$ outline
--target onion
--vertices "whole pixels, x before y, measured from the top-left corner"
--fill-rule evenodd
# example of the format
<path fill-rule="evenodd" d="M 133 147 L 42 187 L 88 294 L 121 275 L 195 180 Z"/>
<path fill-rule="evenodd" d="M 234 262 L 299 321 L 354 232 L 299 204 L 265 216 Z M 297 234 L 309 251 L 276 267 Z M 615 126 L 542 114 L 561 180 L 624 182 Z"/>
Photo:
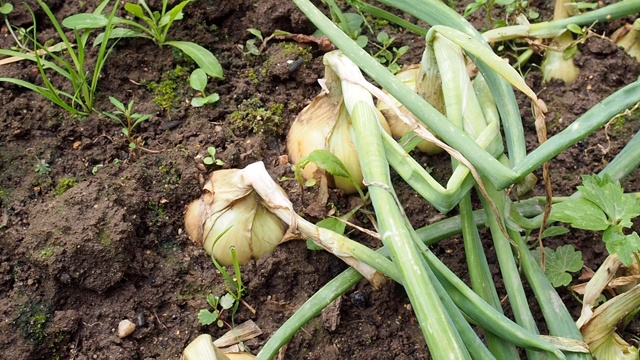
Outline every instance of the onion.
<path fill-rule="evenodd" d="M 343 94 L 340 80 L 330 67 L 326 65 L 325 70 L 324 89 L 310 104 L 301 111 L 292 124 L 287 139 L 287 146 L 290 159 L 295 164 L 315 150 L 327 150 L 333 154 L 345 165 L 353 179 L 362 188 L 362 174 L 358 155 L 353 140 L 353 131 L 351 119 L 344 105 L 344 100 L 349 94 Z M 326 176 L 330 185 L 338 188 L 349 194 L 357 192 L 357 188 L 346 179 L 337 176 L 333 177 L 329 174 L 324 173 L 318 176 Z M 305 179 L 311 179 L 315 177 L 318 169 L 315 164 L 310 163 L 302 170 L 302 174 Z M 379 112 L 378 117 L 383 129 L 389 133 L 391 132 L 383 115 Z"/>
<path fill-rule="evenodd" d="M 233 261 L 230 249 L 235 247 L 238 263 L 242 265 L 253 259 L 257 259 L 270 252 L 280 243 L 286 230 L 285 224 L 262 205 L 258 196 L 250 186 L 242 186 L 243 182 L 240 169 L 214 171 L 203 187 L 203 196 L 189 204 L 185 216 L 185 227 L 188 234 L 193 240 L 199 244 L 222 265 L 232 265 Z"/>

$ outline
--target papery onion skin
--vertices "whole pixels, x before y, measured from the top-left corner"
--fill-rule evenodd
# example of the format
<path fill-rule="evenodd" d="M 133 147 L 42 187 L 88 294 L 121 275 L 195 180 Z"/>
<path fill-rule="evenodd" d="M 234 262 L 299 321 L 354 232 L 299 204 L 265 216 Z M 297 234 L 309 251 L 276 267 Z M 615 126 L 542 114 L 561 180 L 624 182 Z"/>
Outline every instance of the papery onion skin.
<path fill-rule="evenodd" d="M 270 252 L 280 243 L 286 230 L 285 226 L 279 218 L 267 210 L 260 202 L 258 195 L 249 187 L 244 186 L 240 169 L 222 170 L 214 172 L 204 186 L 202 196 L 188 205 L 185 215 L 185 230 L 194 242 L 202 245 L 207 253 L 212 254 L 219 263 L 224 266 L 233 265 L 233 260 L 230 248 L 235 247 L 238 264 L 242 265 L 253 259 L 257 259 Z"/>

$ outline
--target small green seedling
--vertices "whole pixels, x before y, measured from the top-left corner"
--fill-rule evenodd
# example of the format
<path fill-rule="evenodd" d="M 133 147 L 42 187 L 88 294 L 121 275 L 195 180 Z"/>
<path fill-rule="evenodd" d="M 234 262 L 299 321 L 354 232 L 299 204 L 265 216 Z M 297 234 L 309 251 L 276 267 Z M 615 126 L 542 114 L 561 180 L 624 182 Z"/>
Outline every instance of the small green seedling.
<path fill-rule="evenodd" d="M 625 194 L 619 182 L 615 181 L 608 175 L 601 177 L 596 175 L 592 176 L 584 175 L 583 180 L 583 185 L 578 187 L 580 196 L 575 196 L 553 205 L 550 219 L 567 223 L 575 228 L 596 231 L 603 231 L 603 240 L 609 253 L 617 255 L 620 260 L 625 266 L 629 266 L 633 263 L 633 259 L 640 249 L 640 236 L 635 232 L 629 233 L 629 229 L 633 224 L 631 219 L 640 216 L 640 201 L 634 194 Z"/>
<path fill-rule="evenodd" d="M 386 65 L 390 72 L 394 74 L 401 70 L 401 67 L 398 63 L 399 58 L 405 54 L 410 48 L 407 46 L 403 46 L 399 48 L 392 47 L 391 46 L 395 40 L 395 37 L 390 37 L 385 31 L 381 31 L 377 36 L 377 40 L 381 45 L 373 44 L 380 49 L 373 57 L 377 59 L 381 64 Z M 390 46 L 392 50 L 389 50 Z"/>
<path fill-rule="evenodd" d="M 220 166 L 224 165 L 224 162 L 220 159 L 216 158 L 216 151 L 215 147 L 209 147 L 208 146 L 207 151 L 209 155 L 203 159 L 203 163 L 206 165 L 211 165 L 216 164 L 214 165 Z"/>
<path fill-rule="evenodd" d="M 572 278 L 571 274 L 580 271 L 584 265 L 581 252 L 576 250 L 573 245 L 569 244 L 567 245 L 559 246 L 554 250 L 547 247 L 544 248 L 545 256 L 545 266 L 544 273 L 551 282 L 554 287 L 566 286 L 570 284 Z M 539 264 L 541 260 L 540 249 L 539 247 L 530 252 Z"/>
<path fill-rule="evenodd" d="M 42 175 L 47 175 L 51 172 L 51 168 L 49 164 L 43 159 L 38 159 L 36 156 L 36 163 L 34 166 L 34 170 L 37 174 Z"/>
<path fill-rule="evenodd" d="M 93 167 L 91 171 L 92 175 L 96 175 L 99 171 L 100 169 L 104 167 L 104 164 L 98 164 L 94 166 Z"/>
<path fill-rule="evenodd" d="M 103 112 L 103 115 L 118 122 L 122 126 L 121 131 L 126 136 L 130 149 L 135 149 L 139 143 L 139 140 L 135 140 L 132 135 L 134 129 L 142 122 L 147 120 L 152 116 L 149 114 L 144 114 L 134 113 L 133 110 L 134 101 L 132 99 L 126 107 L 123 103 L 116 98 L 110 96 L 109 99 L 111 103 L 118 109 L 112 113 Z M 121 119 L 122 116 L 125 120 Z"/>
<path fill-rule="evenodd" d="M 238 45 L 240 49 L 244 54 L 248 54 L 252 55 L 257 56 L 261 54 L 260 48 L 255 44 L 259 39 L 260 43 L 264 43 L 264 38 L 261 31 L 254 28 L 250 28 L 246 30 L 254 36 L 254 38 L 248 39 L 243 47 L 242 45 Z"/>
<path fill-rule="evenodd" d="M 235 302 L 233 295 L 229 293 L 227 293 L 221 297 L 211 294 L 207 295 L 206 299 L 208 303 L 212 310 L 208 309 L 201 309 L 198 314 L 198 320 L 200 324 L 205 325 L 209 325 L 215 323 L 219 327 L 223 327 L 225 323 L 222 319 L 222 315 L 224 311 L 232 308 Z"/>
<path fill-rule="evenodd" d="M 23 50 L 27 50 L 24 44 L 20 40 L 20 36 L 15 34 L 13 30 L 13 26 L 9 23 L 8 15 L 12 12 L 14 8 L 12 4 L 4 1 L 0 1 L 0 14 L 4 19 L 6 26 L 14 40 L 19 48 Z M 24 33 L 24 29 L 22 29 Z"/>
<path fill-rule="evenodd" d="M 207 104 L 213 104 L 219 100 L 219 95 L 216 93 L 206 95 L 205 91 L 208 81 L 208 76 L 206 72 L 201 68 L 197 68 L 191 73 L 189 81 L 192 88 L 200 93 L 199 96 L 194 97 L 191 101 L 191 105 L 194 107 L 201 107 Z"/>
<path fill-rule="evenodd" d="M 357 43 L 360 47 L 364 48 L 367 44 L 368 40 L 366 36 L 362 34 L 364 21 L 364 17 L 357 13 L 345 13 L 340 10 L 340 8 L 334 0 L 325 0 L 330 10 L 331 20 L 344 32 Z M 324 34 L 319 30 L 313 34 L 314 37 L 321 38 Z"/>
<path fill-rule="evenodd" d="M 235 247 L 231 247 L 230 249 L 233 261 L 234 277 L 215 259 L 212 252 L 211 259 L 215 266 L 222 275 L 227 292 L 220 300 L 224 299 L 224 303 L 219 303 L 222 308 L 231 309 L 231 327 L 235 326 L 235 315 L 241 302 L 243 302 L 242 298 L 246 293 L 247 290 L 242 281 L 240 266 L 238 262 Z M 226 233 L 225 230 L 218 239 Z"/>

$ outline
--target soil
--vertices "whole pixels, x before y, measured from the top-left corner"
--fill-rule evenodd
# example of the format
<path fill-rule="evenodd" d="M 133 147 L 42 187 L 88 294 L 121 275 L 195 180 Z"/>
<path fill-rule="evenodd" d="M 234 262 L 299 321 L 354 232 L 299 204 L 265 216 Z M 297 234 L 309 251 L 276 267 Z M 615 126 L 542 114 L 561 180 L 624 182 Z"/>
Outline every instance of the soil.
<path fill-rule="evenodd" d="M 113 50 L 99 83 L 96 108 L 113 112 L 108 96 L 135 102 L 135 112 L 153 115 L 134 132 L 150 151 L 130 150 L 118 124 L 96 113 L 79 120 L 33 92 L 5 83 L 0 86 L 0 359 L 178 359 L 185 346 L 202 332 L 219 338 L 229 326 L 199 325 L 197 313 L 207 307 L 206 294 L 225 294 L 222 278 L 202 248 L 193 244 L 184 232 L 183 217 L 186 205 L 201 195 L 198 178 L 219 167 L 201 164 L 207 148 L 213 146 L 226 168 L 241 168 L 256 161 L 263 161 L 274 179 L 293 175 L 289 165 L 283 163 L 286 133 L 295 116 L 320 91 L 317 81 L 323 75 L 322 50 L 315 45 L 286 40 L 271 40 L 258 56 L 244 54 L 240 46 L 253 37 L 246 29 L 257 28 L 266 36 L 280 29 L 296 34 L 312 34 L 314 27 L 290 1 L 203 1 L 186 6 L 184 19 L 175 23 L 170 38 L 191 40 L 213 51 L 224 69 L 226 79 L 212 81 L 207 90 L 220 94 L 218 103 L 194 109 L 188 102 L 196 93 L 188 87 L 188 75 L 195 64 L 168 48 L 143 39 L 122 39 Z M 402 286 L 391 283 L 376 291 L 364 280 L 341 297 L 336 328 L 324 324 L 320 316 L 309 323 L 288 343 L 283 359 L 371 358 L 380 359 L 429 359 L 425 343 Z M 241 276 L 248 290 L 244 299 L 256 312 L 240 305 L 235 322 L 252 319 L 264 334 L 244 343 L 255 355 L 273 332 L 313 293 L 347 267 L 329 253 L 308 250 L 303 242 L 295 241 L 280 245 L 274 253 L 243 267 Z M 637 79 L 640 69 L 637 62 L 600 34 L 610 34 L 623 20 L 593 27 L 594 34 L 581 44 L 575 62 L 581 69 L 580 78 L 569 86 L 558 80 L 542 85 L 540 72 L 534 65 L 524 69 L 528 83 L 547 104 L 549 135 L 555 134 L 612 92 Z M 616 122 L 565 151 L 550 163 L 555 195 L 569 195 L 580 182 L 580 176 L 601 170 L 640 128 L 637 113 Z M 549 248 L 570 242 L 582 251 L 586 265 L 595 270 L 607 254 L 596 233 L 573 231 L 567 236 L 547 239 Z M 440 214 L 396 177 L 398 195 L 415 228 L 427 225 Z M 309 220 L 319 221 L 333 208 L 314 205 L 313 189 L 301 202 L 299 188 L 291 181 L 281 183 L 295 202 L 296 209 Z M 454 237 L 434 246 L 432 250 L 463 278 L 466 274 L 461 238 Z M 405 64 L 420 61 L 420 38 L 387 26 L 386 30 L 396 38 L 396 44 L 411 45 L 411 51 L 400 60 Z M 40 81 L 32 63 L 20 62 L 0 67 L 1 76 Z M 58 18 L 94 9 L 95 2 L 47 2 Z M 357 198 L 332 190 L 329 201 L 339 213 L 348 211 Z M 440 177 L 446 176 L 447 156 L 427 157 L 415 154 Z M 10 23 L 21 28 L 31 26 L 30 14 L 16 0 Z M 534 126 L 527 103 L 521 98 L 529 149 L 537 145 Z M 55 33 L 42 11 L 35 12 L 42 42 Z M 153 92 L 151 84 L 169 80 L 175 87 L 163 101 Z M 136 330 L 124 339 L 117 337 L 118 323 L 125 318 L 136 324 Z M 580 306 L 566 288 L 558 289 L 576 317 Z M 626 191 L 640 191 L 637 171 L 623 182 Z M 533 1 L 532 5 L 548 20 L 551 10 L 546 3 Z M 355 231 L 349 235 L 375 248 L 381 244 Z M 14 42 L 3 26 L 0 47 L 9 48 Z M 485 25 L 479 12 L 471 18 L 479 29 Z M 289 66 L 299 58 L 303 61 L 296 70 Z M 367 225 L 367 219 L 359 214 L 355 221 Z M 493 260 L 491 243 L 487 241 L 487 252 Z M 540 63 L 536 55 L 529 64 Z M 541 184 L 534 191 L 543 194 Z M 38 3 L 27 1 L 35 9 Z M 159 1 L 150 1 L 158 9 Z"/>

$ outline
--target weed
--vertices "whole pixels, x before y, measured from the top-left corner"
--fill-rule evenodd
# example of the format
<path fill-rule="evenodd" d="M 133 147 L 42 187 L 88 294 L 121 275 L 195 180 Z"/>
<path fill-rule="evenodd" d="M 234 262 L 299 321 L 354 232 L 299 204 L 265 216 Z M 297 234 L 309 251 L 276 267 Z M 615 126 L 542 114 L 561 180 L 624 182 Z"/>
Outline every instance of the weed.
<path fill-rule="evenodd" d="M 122 126 L 121 131 L 125 136 L 129 144 L 129 148 L 136 149 L 138 145 L 141 145 L 142 141 L 140 138 L 134 140 L 132 133 L 137 126 L 152 117 L 150 114 L 144 114 L 134 113 L 133 110 L 134 101 L 132 99 L 126 107 L 123 103 L 114 97 L 109 96 L 109 101 L 118 109 L 112 113 L 107 112 L 103 112 L 103 115 L 118 122 Z"/>
<path fill-rule="evenodd" d="M 164 207 L 164 203 L 162 200 L 157 202 L 153 200 L 150 200 L 149 203 L 148 207 L 150 211 L 151 223 L 151 224 L 155 225 L 157 224 L 159 219 L 167 219 L 167 215 L 165 210 Z"/>
<path fill-rule="evenodd" d="M 24 60 L 35 62 L 44 85 L 42 86 L 19 79 L 2 77 L 0 81 L 11 83 L 21 86 L 38 93 L 75 116 L 85 116 L 93 112 L 98 81 L 104 65 L 111 50 L 104 42 L 99 48 L 93 69 L 90 71 L 86 61 L 89 35 L 96 24 L 79 23 L 71 21 L 63 20 L 64 26 L 74 30 L 75 44 L 70 41 L 62 27 L 45 2 L 41 0 L 37 1 L 53 25 L 62 42 L 53 47 L 38 43 L 36 26 L 34 25 L 31 40 L 34 45 L 34 54 L 17 52 L 12 50 L 0 49 L 0 55 L 14 56 Z M 51 69 L 70 82 L 72 92 L 65 92 L 59 87 L 54 86 L 45 70 Z M 98 26 L 106 29 L 104 34 L 110 34 L 114 28 L 114 16 L 119 1 L 116 2 L 109 16 L 102 15 L 104 21 Z M 109 1 L 105 0 L 96 8 L 96 13 L 103 11 Z M 35 25 L 36 19 L 32 10 L 28 7 Z M 55 55 L 55 51 L 63 51 L 64 56 Z M 53 60 L 44 59 L 45 55 Z"/>
<path fill-rule="evenodd" d="M 42 175 L 47 175 L 51 172 L 51 168 L 49 164 L 43 159 L 38 159 L 36 156 L 36 163 L 34 166 L 34 170 L 37 174 Z"/>
<path fill-rule="evenodd" d="M 206 148 L 208 153 L 210 155 L 204 158 L 203 159 L 203 163 L 206 165 L 211 165 L 216 164 L 214 165 L 220 166 L 224 165 L 224 162 L 220 159 L 216 158 L 216 151 L 215 147 L 211 147 Z"/>
<path fill-rule="evenodd" d="M 77 180 L 72 176 L 65 176 L 58 180 L 58 182 L 55 188 L 55 191 L 57 195 L 61 195 L 71 188 L 77 185 Z"/>
<path fill-rule="evenodd" d="M 223 277 L 227 293 L 221 297 L 210 294 L 206 297 L 208 303 L 213 310 L 205 309 L 201 309 L 198 315 L 199 322 L 204 325 L 208 325 L 215 322 L 218 327 L 222 327 L 225 323 L 221 318 L 221 316 L 225 310 L 231 310 L 232 316 L 230 328 L 235 325 L 234 319 L 239 305 L 246 292 L 246 288 L 243 284 L 241 276 L 240 267 L 237 258 L 235 248 L 231 247 L 231 252 L 233 261 L 234 277 L 229 274 L 225 268 L 218 263 L 213 255 L 211 257 L 212 261 Z"/>
<path fill-rule="evenodd" d="M 217 59 L 210 51 L 195 43 L 188 41 L 169 41 L 167 35 L 174 21 L 183 19 L 183 8 L 194 0 L 185 0 L 179 3 L 172 8 L 168 10 L 168 0 L 162 0 L 162 11 L 153 11 L 147 4 L 145 0 L 138 0 L 138 4 L 126 3 L 124 7 L 131 17 L 143 23 L 125 18 L 115 17 L 116 23 L 127 27 L 116 27 L 112 32 L 100 34 L 94 42 L 94 46 L 103 43 L 105 39 L 117 39 L 125 37 L 140 37 L 150 39 L 160 46 L 167 45 L 179 50 L 188 56 L 211 77 L 223 78 L 223 71 Z M 79 14 L 74 16 L 76 20 L 92 23 L 105 23 L 104 15 L 97 13 L 92 14 Z"/>
<path fill-rule="evenodd" d="M 399 48 L 392 47 L 391 46 L 395 40 L 395 37 L 390 37 L 384 30 L 378 33 L 376 38 L 380 45 L 374 44 L 379 50 L 373 57 L 377 59 L 380 63 L 384 65 L 388 68 L 390 72 L 394 74 L 401 70 L 401 66 L 397 62 L 401 56 L 402 56 L 409 50 L 409 46 L 403 46 Z M 392 50 L 389 50 L 390 46 Z"/>
<path fill-rule="evenodd" d="M 284 109 L 284 104 L 280 103 L 276 103 L 272 105 L 267 109 L 259 98 L 255 97 L 244 101 L 239 105 L 237 110 L 230 115 L 231 121 L 230 125 L 232 130 L 237 131 L 244 132 L 249 130 L 257 134 L 268 133 L 272 133 L 276 134 L 280 131 L 279 126 L 282 121 L 282 113 Z"/>
<path fill-rule="evenodd" d="M 219 100 L 219 96 L 216 92 L 208 95 L 207 96 L 205 92 L 208 81 L 208 76 L 204 70 L 199 68 L 192 72 L 189 81 L 191 87 L 198 92 L 197 96 L 191 100 L 191 105 L 194 107 L 200 107 L 207 104 L 213 104 Z"/>
<path fill-rule="evenodd" d="M 4 19 L 6 27 L 10 33 L 16 43 L 16 48 L 12 47 L 13 50 L 20 50 L 24 51 L 28 50 L 25 44 L 25 37 L 27 30 L 22 28 L 18 28 L 18 34 L 15 33 L 12 26 L 9 21 L 8 16 L 13 10 L 14 8 L 12 4 L 4 1 L 0 1 L 0 14 Z"/>

